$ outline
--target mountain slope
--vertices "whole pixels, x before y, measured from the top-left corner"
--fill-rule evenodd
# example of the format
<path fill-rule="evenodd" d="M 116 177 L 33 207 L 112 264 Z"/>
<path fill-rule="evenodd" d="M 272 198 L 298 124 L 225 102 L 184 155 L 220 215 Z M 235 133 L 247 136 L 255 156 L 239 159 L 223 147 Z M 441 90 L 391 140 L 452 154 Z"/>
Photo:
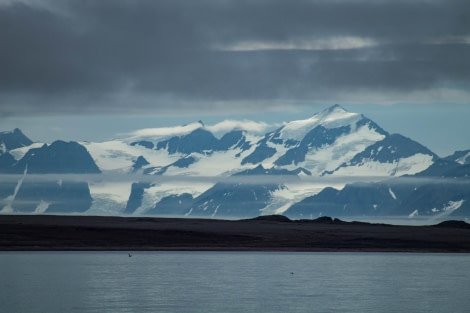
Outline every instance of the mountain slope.
<path fill-rule="evenodd" d="M 360 114 L 348 112 L 339 105 L 335 105 L 305 120 L 292 121 L 274 131 L 267 134 L 258 142 L 255 150 L 243 160 L 242 164 L 249 163 L 254 165 L 261 163 L 265 168 L 276 167 L 282 167 L 291 169 L 302 167 L 307 169 L 316 175 L 321 175 L 328 171 L 332 171 L 342 164 L 346 162 L 372 144 L 386 137 L 389 134 L 373 122 Z"/>
<path fill-rule="evenodd" d="M 455 162 L 439 159 L 427 169 L 414 175 L 372 183 L 355 183 L 346 185 L 342 190 L 327 188 L 316 195 L 306 198 L 285 211 L 286 216 L 293 218 L 315 217 L 323 215 L 346 216 L 406 216 L 410 218 L 425 216 L 440 219 L 450 216 L 467 217 L 470 213 L 470 165 L 461 165 Z"/>
<path fill-rule="evenodd" d="M 393 134 L 387 136 L 382 140 L 371 145 L 361 152 L 357 154 L 348 162 L 343 164 L 333 171 L 340 175 L 345 175 L 362 172 L 366 175 L 375 176 L 379 175 L 384 176 L 400 176 L 406 174 L 413 174 L 424 170 L 433 164 L 434 161 L 438 158 L 436 154 L 420 144 L 410 139 L 399 134 Z"/>

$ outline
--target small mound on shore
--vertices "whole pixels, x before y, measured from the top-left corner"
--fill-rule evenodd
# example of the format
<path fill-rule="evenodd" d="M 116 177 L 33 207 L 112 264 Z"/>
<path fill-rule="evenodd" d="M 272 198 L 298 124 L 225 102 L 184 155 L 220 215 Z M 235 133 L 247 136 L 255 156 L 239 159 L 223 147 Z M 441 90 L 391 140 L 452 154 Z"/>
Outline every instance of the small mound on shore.
<path fill-rule="evenodd" d="M 293 222 L 289 218 L 283 215 L 278 215 L 274 214 L 276 215 L 265 215 L 259 216 L 248 220 L 260 221 L 264 221 L 283 222 Z"/>
<path fill-rule="evenodd" d="M 457 220 L 447 220 L 449 221 L 444 221 L 434 226 L 436 227 L 440 227 L 455 228 L 461 228 L 470 229 L 470 224 L 466 223 L 465 221 Z"/>

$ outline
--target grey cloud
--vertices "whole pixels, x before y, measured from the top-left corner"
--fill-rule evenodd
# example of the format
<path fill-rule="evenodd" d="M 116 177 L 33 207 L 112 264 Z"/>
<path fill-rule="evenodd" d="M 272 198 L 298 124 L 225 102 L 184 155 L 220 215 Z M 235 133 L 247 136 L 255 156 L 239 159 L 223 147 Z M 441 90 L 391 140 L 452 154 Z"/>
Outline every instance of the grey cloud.
<path fill-rule="evenodd" d="M 286 99 L 313 100 L 318 96 L 335 101 L 334 95 L 357 89 L 393 93 L 404 93 L 442 87 L 456 86 L 467 90 L 470 83 L 470 4 L 463 1 L 251 1 L 176 1 L 47 1 L 38 6 L 18 2 L 0 5 L 0 36 L 3 47 L 0 52 L 0 115 L 67 113 L 146 111 L 160 112 L 190 108 L 195 103 L 202 109 L 215 109 L 214 102 L 254 100 L 261 106 L 268 105 L 266 100 Z M 296 42 L 303 40 L 344 37 L 368 38 L 377 44 L 354 49 L 225 51 L 216 48 L 246 42 Z"/>

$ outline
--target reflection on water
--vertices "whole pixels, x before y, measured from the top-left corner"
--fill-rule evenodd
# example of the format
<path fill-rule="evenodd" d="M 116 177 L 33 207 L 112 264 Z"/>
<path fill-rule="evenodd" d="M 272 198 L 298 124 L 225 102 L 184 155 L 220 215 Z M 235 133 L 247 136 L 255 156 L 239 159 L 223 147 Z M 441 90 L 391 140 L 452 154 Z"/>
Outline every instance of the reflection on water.
<path fill-rule="evenodd" d="M 470 254 L 411 254 L 389 253 L 290 253 L 240 252 L 134 252 L 130 258 L 126 252 L 1 252 L 0 257 L 0 312 L 248 312 L 467 312 L 470 305 L 468 294 L 470 283 Z"/>

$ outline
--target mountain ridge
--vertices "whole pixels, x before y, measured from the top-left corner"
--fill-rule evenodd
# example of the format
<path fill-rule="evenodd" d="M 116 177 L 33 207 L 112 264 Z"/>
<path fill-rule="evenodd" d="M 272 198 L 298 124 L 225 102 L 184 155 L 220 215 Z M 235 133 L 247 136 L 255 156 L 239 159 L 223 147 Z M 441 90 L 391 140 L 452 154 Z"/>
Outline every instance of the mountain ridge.
<path fill-rule="evenodd" d="M 407 216 L 424 212 L 431 216 L 462 213 L 467 217 L 467 198 L 464 187 L 443 189 L 446 193 L 432 204 L 423 200 L 432 189 L 421 184 L 410 187 L 420 191 L 415 193 L 403 187 L 389 187 L 385 177 L 429 177 L 431 172 L 467 180 L 468 175 L 467 150 L 442 159 L 426 147 L 400 134 L 391 134 L 362 114 L 350 112 L 339 105 L 334 105 L 304 120 L 291 121 L 261 135 L 237 127 L 216 137 L 201 121 L 179 127 L 136 131 L 132 137 L 103 142 L 55 142 L 50 145 L 24 147 L 21 142 L 4 144 L 0 156 L 0 173 L 18 174 L 18 180 L 5 185 L 0 192 L 4 212 L 15 212 L 22 197 L 31 202 L 26 212 L 46 212 L 57 200 L 50 195 L 44 199 L 31 190 L 26 197 L 25 192 L 30 174 L 91 174 L 103 177 L 117 175 L 122 182 L 81 180 L 82 192 L 75 192 L 75 201 L 80 194 L 90 206 L 81 206 L 79 210 L 63 209 L 67 213 L 74 212 L 99 214 L 168 215 L 190 216 L 211 217 L 252 217 L 260 215 L 281 214 L 296 217 L 295 209 L 299 204 L 303 206 L 301 217 L 333 213 L 340 217 L 345 213 L 338 206 L 346 204 L 357 209 L 349 210 L 358 216 L 367 215 L 399 214 Z M 375 177 L 381 184 L 360 182 L 369 177 Z M 57 181 L 49 187 L 50 193 L 63 182 Z M 412 197 L 404 202 L 404 195 Z M 364 199 L 357 203 L 358 195 Z M 359 182 L 349 183 L 358 178 Z"/>

